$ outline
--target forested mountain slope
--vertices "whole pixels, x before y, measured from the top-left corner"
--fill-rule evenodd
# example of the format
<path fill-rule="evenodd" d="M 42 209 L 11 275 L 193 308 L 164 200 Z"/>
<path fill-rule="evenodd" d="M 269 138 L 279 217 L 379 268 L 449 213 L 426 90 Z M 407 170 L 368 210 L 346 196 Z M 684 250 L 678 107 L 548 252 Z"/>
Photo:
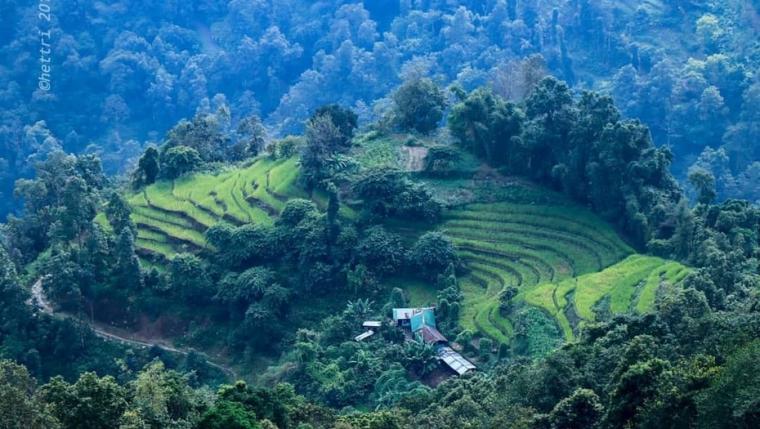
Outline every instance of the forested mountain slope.
<path fill-rule="evenodd" d="M 504 97 L 521 100 L 535 81 L 549 72 L 579 89 L 601 89 L 613 95 L 625 115 L 642 119 L 651 128 L 656 145 L 670 145 L 676 154 L 675 171 L 684 184 L 689 166 L 695 164 L 717 176 L 720 196 L 757 200 L 758 178 L 758 66 L 757 38 L 760 20 L 757 1 L 652 1 L 632 2 L 605 0 L 376 1 L 302 0 L 208 2 L 180 4 L 124 0 L 109 4 L 63 1 L 41 18 L 38 4 L 30 1 L 0 3 L 0 166 L 1 216 L 15 208 L 11 198 L 14 180 L 33 175 L 34 164 L 55 149 L 99 154 L 108 173 L 121 172 L 135 160 L 147 142 L 156 142 L 178 120 L 226 106 L 232 115 L 221 125 L 233 130 L 241 119 L 258 114 L 277 138 L 302 129 L 303 122 L 320 104 L 339 103 L 356 109 L 362 123 L 372 122 L 388 110 L 387 93 L 405 79 L 428 75 L 441 85 L 458 84 L 468 90 L 488 84 Z M 52 71 L 42 72 L 40 61 L 50 61 Z"/>
<path fill-rule="evenodd" d="M 114 1 L 0 1 L 0 428 L 67 429 L 294 429 L 507 428 L 511 429 L 760 428 L 760 53 L 760 5 L 757 0 L 486 0 L 350 0 Z"/>
<path fill-rule="evenodd" d="M 760 333 L 759 210 L 745 200 L 718 202 L 715 178 L 703 172 L 690 175 L 697 203 L 692 207 L 670 171 L 673 152 L 655 146 L 644 123 L 623 118 L 610 97 L 594 92 L 574 93 L 568 84 L 551 77 L 539 79 L 522 100 L 508 100 L 489 87 L 443 89 L 429 78 L 408 79 L 388 95 L 389 113 L 363 128 L 355 111 L 333 103 L 312 111 L 302 135 L 270 140 L 258 118 L 246 118 L 234 132 L 223 126 L 230 113 L 224 108 L 177 123 L 158 145 L 145 148 L 130 175 L 109 181 L 97 156 L 54 152 L 36 167 L 36 178 L 18 181 L 15 193 L 23 199 L 24 214 L 3 225 L 0 250 L 3 302 L 0 354 L 25 366 L 3 361 L 2 393 L 24 405 L 0 414 L 0 419 L 24 419 L 28 427 L 310 427 L 572 427 L 753 427 L 758 421 L 756 370 Z M 393 308 L 433 306 L 435 336 L 417 339 L 391 320 Z M 475 364 L 477 371 L 459 377 L 438 362 L 442 343 Z M 108 329 L 173 346 L 125 350 Z M 35 305 L 25 285 L 37 284 L 62 321 Z M 381 321 L 370 337 L 359 337 L 365 321 Z M 37 388 L 28 371 L 45 384 Z"/>

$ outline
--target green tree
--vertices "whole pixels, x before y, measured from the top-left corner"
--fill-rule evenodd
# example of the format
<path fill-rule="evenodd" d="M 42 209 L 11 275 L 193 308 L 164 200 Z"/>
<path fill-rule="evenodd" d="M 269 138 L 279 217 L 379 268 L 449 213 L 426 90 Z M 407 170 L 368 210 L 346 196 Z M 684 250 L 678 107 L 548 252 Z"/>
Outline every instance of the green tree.
<path fill-rule="evenodd" d="M 274 297 L 271 293 L 275 291 L 279 294 L 281 287 L 275 280 L 275 273 L 271 270 L 265 267 L 253 267 L 236 276 L 229 276 L 221 282 L 219 291 L 215 297 L 218 301 L 228 304 L 238 312 L 244 311 L 254 302 L 259 301 L 269 296 Z M 280 302 L 276 304 L 282 305 L 285 302 Z"/>
<path fill-rule="evenodd" d="M 598 396 L 594 391 L 589 389 L 579 388 L 573 392 L 573 394 L 559 402 L 550 413 L 549 418 L 552 429 L 571 429 L 580 428 L 593 429 L 598 425 L 603 414 L 603 407 Z"/>
<path fill-rule="evenodd" d="M 110 376 L 100 378 L 94 373 L 85 371 L 73 385 L 66 382 L 60 377 L 55 377 L 47 384 L 40 388 L 40 397 L 51 406 L 52 413 L 66 428 L 77 429 L 112 429 L 120 420 L 127 408 L 126 390 L 118 384 L 114 378 Z"/>
<path fill-rule="evenodd" d="M 130 291 L 135 292 L 141 288 L 143 283 L 139 260 L 135 252 L 134 239 L 131 229 L 125 227 L 119 234 L 115 250 L 116 256 L 116 263 L 114 267 L 114 271 L 115 281 L 118 287 Z"/>
<path fill-rule="evenodd" d="M 472 92 L 453 107 L 449 115 L 448 127 L 461 145 L 495 166 L 502 166 L 507 165 L 514 167 L 518 161 L 515 150 L 520 144 L 520 136 L 523 128 L 524 114 L 515 104 L 505 101 L 500 97 L 494 94 L 490 89 L 481 88 Z"/>
<path fill-rule="evenodd" d="M 127 410 L 122 416 L 119 424 L 118 429 L 149 429 L 147 423 L 143 420 L 138 411 L 134 410 Z"/>
<path fill-rule="evenodd" d="M 327 116 L 339 131 L 342 137 L 335 150 L 344 150 L 348 148 L 358 123 L 358 117 L 352 110 L 336 104 L 331 104 L 320 107 L 316 110 L 310 119 L 313 120 L 321 116 Z"/>
<path fill-rule="evenodd" d="M 205 162 L 214 161 L 222 161 L 229 146 L 228 138 L 222 132 L 223 126 L 228 120 L 228 112 L 221 108 L 217 113 L 209 114 L 198 114 L 190 121 L 182 120 L 167 133 L 166 140 L 162 148 L 162 167 L 164 163 L 163 158 L 166 153 L 173 148 L 182 146 L 193 149 L 200 159 Z"/>
<path fill-rule="evenodd" d="M 194 148 L 182 145 L 178 145 L 168 149 L 161 155 L 161 171 L 166 178 L 171 179 L 176 179 L 182 175 L 192 171 L 198 167 L 202 162 L 201 156 Z"/>
<path fill-rule="evenodd" d="M 394 287 L 391 292 L 389 300 L 390 305 L 394 308 L 403 308 L 407 306 L 407 301 L 404 292 L 401 288 Z"/>
<path fill-rule="evenodd" d="M 359 243 L 356 248 L 356 255 L 358 260 L 367 267 L 371 267 L 372 271 L 381 276 L 398 272 L 404 265 L 406 261 L 406 251 L 399 236 L 388 232 L 380 226 L 374 226 L 365 231 L 364 237 Z"/>
<path fill-rule="evenodd" d="M 321 115 L 315 117 L 308 122 L 306 126 L 306 143 L 302 150 L 300 163 L 302 168 L 301 180 L 303 180 L 307 190 L 311 191 L 322 186 L 326 180 L 330 178 L 330 165 L 334 160 L 334 156 L 345 138 L 341 131 L 333 122 L 329 115 Z"/>
<path fill-rule="evenodd" d="M 442 209 L 441 204 L 436 201 L 426 187 L 408 180 L 403 173 L 395 170 L 377 169 L 372 169 L 363 174 L 354 185 L 354 193 L 363 201 L 363 214 L 372 220 L 376 220 L 395 217 L 405 217 L 431 221 L 437 220 Z"/>
<path fill-rule="evenodd" d="M 89 228 L 96 213 L 94 196 L 93 198 L 84 179 L 74 176 L 68 179 L 64 186 L 62 198 L 62 209 L 59 219 L 65 239 L 69 240 L 79 238 L 84 231 Z"/>
<path fill-rule="evenodd" d="M 457 163 L 460 159 L 460 154 L 455 148 L 448 146 L 434 146 L 429 149 L 424 161 L 424 171 L 431 176 L 440 177 L 446 177 L 452 175 L 456 168 Z"/>
<path fill-rule="evenodd" d="M 459 260 L 452 241 L 445 235 L 436 231 L 432 231 L 424 234 L 420 237 L 411 249 L 411 260 L 420 270 L 422 276 L 431 280 L 435 279 L 447 269 L 450 265 L 459 266 Z"/>
<path fill-rule="evenodd" d="M 702 204 L 711 204 L 715 199 L 717 195 L 716 190 L 715 178 L 712 173 L 700 167 L 693 167 L 689 169 L 688 178 L 690 184 L 697 190 L 698 196 L 697 201 Z"/>
<path fill-rule="evenodd" d="M 289 227 L 294 227 L 305 219 L 318 213 L 317 205 L 313 201 L 305 199 L 289 199 L 280 213 L 280 216 L 277 220 L 277 224 Z"/>
<path fill-rule="evenodd" d="M 84 278 L 87 273 L 83 272 L 82 268 L 76 261 L 76 255 L 57 246 L 53 248 L 51 257 L 44 262 L 44 272 L 52 275 L 43 283 L 43 285 L 50 298 L 64 309 L 69 310 L 78 310 L 82 302 L 82 292 L 81 287 L 86 285 Z"/>
<path fill-rule="evenodd" d="M 56 429 L 61 427 L 59 421 L 51 415 L 49 408 L 36 393 L 36 382 L 29 374 L 25 367 L 7 360 L 0 360 L 0 427 L 7 429 Z"/>
<path fill-rule="evenodd" d="M 201 259 L 196 256 L 191 254 L 183 253 L 175 256 L 170 263 L 170 283 L 172 291 L 188 300 L 204 300 L 212 295 L 212 285 L 205 268 Z"/>
<path fill-rule="evenodd" d="M 516 287 L 512 286 L 506 286 L 499 294 L 500 311 L 506 313 L 512 310 L 513 304 L 513 300 L 517 295 L 519 291 Z"/>
<path fill-rule="evenodd" d="M 162 362 L 156 360 L 141 370 L 136 379 L 130 383 L 130 387 L 133 392 L 133 402 L 142 417 L 150 428 L 181 427 L 191 427 L 199 420 L 198 400 L 196 393 L 189 385 L 186 377 L 174 371 L 166 370 Z"/>
<path fill-rule="evenodd" d="M 198 429 L 258 429 L 261 427 L 257 422 L 255 414 L 249 411 L 241 404 L 236 402 L 221 400 L 205 413 L 198 425 Z"/>
<path fill-rule="evenodd" d="M 656 397 L 658 386 L 658 379 L 662 373 L 668 369 L 670 365 L 667 361 L 655 358 L 633 364 L 622 373 L 613 388 L 610 397 L 605 418 L 606 423 L 612 427 L 634 427 L 640 419 L 639 414 L 646 403 Z"/>
<path fill-rule="evenodd" d="M 160 172 L 159 152 L 154 146 L 149 146 L 140 158 L 138 162 L 138 166 L 133 176 L 133 185 L 136 187 L 146 186 L 155 182 L 158 177 Z"/>
<path fill-rule="evenodd" d="M 236 143 L 229 147 L 227 158 L 236 161 L 252 157 L 257 155 L 265 148 L 267 141 L 267 132 L 259 117 L 254 114 L 241 120 L 238 125 L 237 130 L 238 139 Z"/>
<path fill-rule="evenodd" d="M 340 205 L 340 199 L 338 189 L 334 184 L 330 184 L 327 188 L 328 196 L 328 203 L 326 216 L 328 232 L 328 243 L 332 246 L 337 239 L 340 233 L 339 215 Z"/>
<path fill-rule="evenodd" d="M 698 427 L 705 428 L 723 427 L 728 428 L 745 428 L 758 427 L 760 423 L 760 373 L 756 370 L 757 364 L 760 360 L 760 341 L 754 340 L 741 347 L 731 354 L 726 362 L 710 381 L 710 387 L 698 395 L 698 408 L 699 412 Z"/>
<path fill-rule="evenodd" d="M 437 368 L 438 368 L 438 360 L 433 345 L 419 341 L 410 341 L 405 343 L 403 353 L 404 362 L 406 367 L 418 375 L 423 377 L 429 374 Z"/>
<path fill-rule="evenodd" d="M 352 269 L 348 270 L 346 275 L 348 288 L 355 295 L 374 292 L 379 288 L 379 284 L 370 270 L 364 264 L 358 264 Z"/>
<path fill-rule="evenodd" d="M 424 78 L 405 81 L 392 96 L 394 103 L 394 110 L 398 124 L 403 131 L 416 131 L 425 135 L 435 129 L 442 118 L 446 104 L 446 100 L 441 90 L 432 80 Z"/>
<path fill-rule="evenodd" d="M 493 352 L 493 348 L 494 344 L 492 340 L 488 338 L 482 338 L 479 342 L 479 351 L 481 359 L 487 362 Z"/>
<path fill-rule="evenodd" d="M 123 229 L 126 228 L 130 229 L 134 237 L 137 231 L 135 224 L 130 218 L 131 210 L 129 205 L 119 192 L 114 191 L 110 194 L 104 211 L 109 223 L 113 229 L 114 233 L 120 234 Z"/>

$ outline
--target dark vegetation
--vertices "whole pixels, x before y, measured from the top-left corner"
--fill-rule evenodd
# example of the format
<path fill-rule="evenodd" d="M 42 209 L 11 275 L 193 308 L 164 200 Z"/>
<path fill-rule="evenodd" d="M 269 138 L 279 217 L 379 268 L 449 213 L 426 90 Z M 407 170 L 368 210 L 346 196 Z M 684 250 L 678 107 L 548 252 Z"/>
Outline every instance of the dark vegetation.
<path fill-rule="evenodd" d="M 635 9 L 613 2 L 556 2 L 556 8 L 511 0 L 468 4 L 451 11 L 436 2 L 401 2 L 396 16 L 372 15 L 359 5 L 303 4 L 297 1 L 149 8 L 176 18 L 178 25 L 123 24 L 130 29 L 69 36 L 73 68 L 79 45 L 91 55 L 60 89 L 76 97 L 85 86 L 78 79 L 97 81 L 86 97 L 108 97 L 98 117 L 132 138 L 168 128 L 162 141 L 116 155 L 106 146 L 68 155 L 42 122 L 23 131 L 37 143 L 21 150 L 11 125 L 2 136 L 14 180 L 21 211 L 0 228 L 0 427 L 49 428 L 601 428 L 751 428 L 760 426 L 760 211 L 753 201 L 752 153 L 757 128 L 752 29 L 736 30 L 758 4 L 647 3 Z M 449 378 L 439 366 L 432 346 L 409 340 L 387 321 L 391 308 L 435 304 L 438 329 L 479 366 L 477 373 Z M 159 330 L 160 340 L 206 352 L 174 353 L 162 347 L 135 348 L 102 339 L 90 324 L 133 332 L 158 319 L 174 329 Z M 96 109 L 91 106 L 49 117 L 56 134 L 81 127 L 88 139 L 105 138 L 90 123 Z M 118 3 L 111 7 L 74 6 L 59 19 L 64 30 L 76 14 L 127 20 Z M 130 170 L 114 178 L 106 176 L 99 153 L 107 160 L 135 158 Z M 364 320 L 384 320 L 380 330 L 366 342 L 353 341 Z M 57 314 L 35 303 L 28 286 L 39 279 Z M 10 98 L 6 119 L 15 125 L 31 103 Z M 266 129 L 292 130 L 305 120 L 302 136 L 272 138 Z M 668 38 L 693 32 L 699 38 L 667 50 Z M 636 38 L 648 28 L 665 29 L 661 41 Z M 592 91 L 572 91 L 607 84 L 614 98 Z M 20 70 L 4 69 L 11 94 Z M 66 150 L 84 151 L 75 132 Z M 689 177 L 686 192 L 670 171 L 674 162 L 676 175 Z M 0 37 L 10 38 L 26 24 L 17 27 L 0 30 Z M 247 382 L 231 380 L 216 361 Z M 145 82 L 153 82 L 148 97 L 138 96 Z M 376 116 L 364 104 L 380 98 Z M 241 55 L 223 55 L 228 46 L 238 46 Z M 4 6 L 12 17 L 23 15 L 15 6 Z M 198 13 L 217 26 L 194 22 Z M 1 55 L 14 55 L 20 47 L 9 46 Z M 681 61 L 695 51 L 702 60 Z M 418 166 L 411 154 L 425 154 Z"/>
<path fill-rule="evenodd" d="M 549 72 L 579 89 L 603 89 L 610 92 L 626 116 L 639 118 L 650 128 L 657 146 L 670 146 L 676 156 L 675 173 L 684 184 L 691 165 L 711 173 L 717 180 L 719 197 L 758 200 L 758 109 L 760 90 L 757 81 L 757 3 L 752 1 L 650 1 L 642 3 L 611 1 L 415 1 L 366 2 L 279 0 L 254 2 L 210 2 L 183 5 L 120 1 L 105 9 L 94 3 L 60 2 L 52 16 L 50 44 L 53 67 L 50 92 L 37 89 L 40 45 L 35 1 L 2 4 L 0 95 L 0 193 L 0 217 L 20 207 L 11 197 L 15 179 L 33 176 L 35 163 L 59 147 L 73 153 L 98 153 L 107 173 L 129 171 L 147 144 L 156 143 L 178 120 L 211 113 L 224 106 L 228 113 L 218 126 L 233 130 L 256 114 L 279 135 L 298 132 L 316 107 L 337 101 L 356 110 L 362 124 L 382 117 L 388 93 L 402 82 L 429 76 L 439 83 L 456 83 L 468 91 L 487 84 L 506 99 L 521 99 L 536 81 Z"/>

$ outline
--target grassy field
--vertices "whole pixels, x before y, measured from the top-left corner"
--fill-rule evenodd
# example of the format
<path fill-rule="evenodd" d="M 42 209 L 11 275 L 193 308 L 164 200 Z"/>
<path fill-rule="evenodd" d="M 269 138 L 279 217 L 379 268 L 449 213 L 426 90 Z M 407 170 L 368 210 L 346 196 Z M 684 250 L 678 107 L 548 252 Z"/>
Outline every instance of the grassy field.
<path fill-rule="evenodd" d="M 306 192 L 297 185 L 299 170 L 296 158 L 275 160 L 263 156 L 243 167 L 231 168 L 215 174 L 201 173 L 185 176 L 173 181 L 160 181 L 128 196 L 128 201 L 132 209 L 132 218 L 138 228 L 136 247 L 143 260 L 158 263 L 171 259 L 177 252 L 198 252 L 208 248 L 204 235 L 206 229 L 220 222 L 236 225 L 250 223 L 271 224 L 290 198 L 307 198 Z M 328 202 L 325 196 L 315 195 L 313 200 L 323 209 Z M 345 217 L 356 216 L 349 208 L 343 207 L 341 212 Z M 95 220 L 108 228 L 106 218 L 101 215 Z"/>
<path fill-rule="evenodd" d="M 513 334 L 513 324 L 499 309 L 498 295 L 507 286 L 517 287 L 523 301 L 548 311 L 554 316 L 552 295 L 538 294 L 530 300 L 525 299 L 526 294 L 540 285 L 554 284 L 586 274 L 599 272 L 632 254 L 634 250 L 620 239 L 610 226 L 588 211 L 562 201 L 554 202 L 550 195 L 532 190 L 513 193 L 521 196 L 517 201 L 467 204 L 448 211 L 440 229 L 452 238 L 470 273 L 460 280 L 464 298 L 460 322 L 462 326 L 501 342 L 508 343 Z M 554 317 L 564 332 L 572 332 L 569 322 L 560 317 Z M 626 291 L 620 291 L 619 302 L 626 299 Z"/>

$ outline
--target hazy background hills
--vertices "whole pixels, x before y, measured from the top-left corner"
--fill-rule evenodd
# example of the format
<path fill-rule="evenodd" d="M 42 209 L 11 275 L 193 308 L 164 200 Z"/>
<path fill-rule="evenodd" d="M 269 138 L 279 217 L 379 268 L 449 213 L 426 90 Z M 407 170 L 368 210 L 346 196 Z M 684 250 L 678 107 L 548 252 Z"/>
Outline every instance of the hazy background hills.
<path fill-rule="evenodd" d="M 316 107 L 333 101 L 354 108 L 363 124 L 382 115 L 390 103 L 382 98 L 406 78 L 425 74 L 442 85 L 457 84 L 468 90 L 490 82 L 504 97 L 521 98 L 536 78 L 548 72 L 572 84 L 576 90 L 597 89 L 611 93 L 626 116 L 641 118 L 651 129 L 656 145 L 669 145 L 675 154 L 674 172 L 682 181 L 694 163 L 714 173 L 720 198 L 741 197 L 757 201 L 760 187 L 759 141 L 760 100 L 758 32 L 760 20 L 758 1 L 649 1 L 635 2 L 584 0 L 394 1 L 306 1 L 298 0 L 205 2 L 80 2 L 71 0 L 53 3 L 49 24 L 34 2 L 0 1 L 0 218 L 19 205 L 10 198 L 15 179 L 32 175 L 33 165 L 57 146 L 74 153 L 98 152 L 108 173 L 124 172 L 148 141 L 158 142 L 177 120 L 224 107 L 230 110 L 229 129 L 249 114 L 261 115 L 273 136 L 302 131 L 304 121 Z M 52 67 L 50 92 L 38 89 L 41 32 L 50 29 Z"/>

